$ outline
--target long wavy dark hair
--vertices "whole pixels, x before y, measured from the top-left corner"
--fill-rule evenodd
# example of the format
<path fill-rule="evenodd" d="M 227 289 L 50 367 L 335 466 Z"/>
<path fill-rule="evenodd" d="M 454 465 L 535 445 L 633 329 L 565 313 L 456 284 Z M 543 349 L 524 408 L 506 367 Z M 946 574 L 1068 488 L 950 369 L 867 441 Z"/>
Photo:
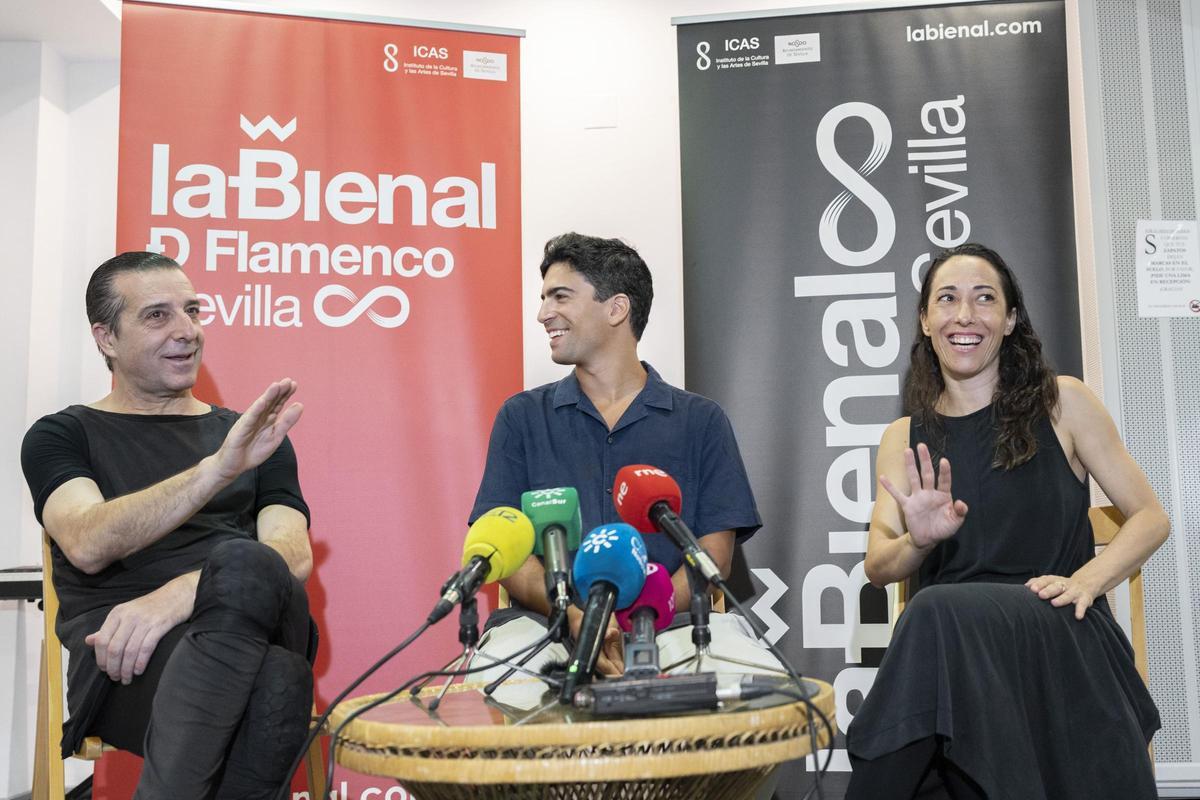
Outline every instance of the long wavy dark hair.
<path fill-rule="evenodd" d="M 996 434 L 993 468 L 1011 469 L 1031 459 L 1037 451 L 1038 443 L 1034 427 L 1043 417 L 1052 417 L 1058 403 L 1058 390 L 1055 373 L 1046 364 L 1042 354 L 1042 344 L 1033 329 L 1015 275 L 998 253 L 978 243 L 967 243 L 939 253 L 931 264 L 922 283 L 916 333 L 910 353 L 910 370 L 905 382 L 905 403 L 907 412 L 931 434 L 931 442 L 943 444 L 935 449 L 944 451 L 945 431 L 934 408 L 945 389 L 942 372 L 930 338 L 923 333 L 922 318 L 928 308 L 935 275 L 941 265 L 956 256 L 974 256 L 989 262 L 998 273 L 1007 311 L 1016 311 L 1016 323 L 1012 332 L 1003 339 L 999 355 L 999 381 L 992 399 L 992 415 Z"/>

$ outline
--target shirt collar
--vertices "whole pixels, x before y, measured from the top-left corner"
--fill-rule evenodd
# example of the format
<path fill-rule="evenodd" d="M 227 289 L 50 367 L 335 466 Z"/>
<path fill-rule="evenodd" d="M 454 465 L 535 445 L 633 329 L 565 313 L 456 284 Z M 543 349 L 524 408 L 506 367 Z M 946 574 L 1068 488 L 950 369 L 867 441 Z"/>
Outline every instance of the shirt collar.
<path fill-rule="evenodd" d="M 669 411 L 673 409 L 673 396 L 670 387 L 653 367 L 646 362 L 640 362 L 647 373 L 647 382 L 631 405 L 645 405 Z M 568 405 L 578 405 L 587 398 L 583 394 L 574 370 L 572 370 L 566 377 L 560 380 L 555 390 L 554 405 L 555 409 Z M 592 407 L 591 401 L 587 401 L 588 407 Z"/>

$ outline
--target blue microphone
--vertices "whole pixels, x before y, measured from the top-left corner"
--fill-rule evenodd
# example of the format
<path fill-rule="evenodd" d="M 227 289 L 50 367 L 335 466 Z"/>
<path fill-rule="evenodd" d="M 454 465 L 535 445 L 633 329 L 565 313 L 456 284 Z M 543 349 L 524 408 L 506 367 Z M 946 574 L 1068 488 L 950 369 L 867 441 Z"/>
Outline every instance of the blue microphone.
<path fill-rule="evenodd" d="M 579 685 L 589 681 L 595 667 L 608 623 L 614 608 L 624 608 L 635 602 L 642 591 L 648 565 L 647 549 L 641 536 L 630 524 L 618 523 L 596 528 L 584 538 L 575 557 L 573 573 L 574 585 L 580 599 L 587 597 L 575 649 L 569 661 L 560 696 L 561 703 L 570 704 Z"/>

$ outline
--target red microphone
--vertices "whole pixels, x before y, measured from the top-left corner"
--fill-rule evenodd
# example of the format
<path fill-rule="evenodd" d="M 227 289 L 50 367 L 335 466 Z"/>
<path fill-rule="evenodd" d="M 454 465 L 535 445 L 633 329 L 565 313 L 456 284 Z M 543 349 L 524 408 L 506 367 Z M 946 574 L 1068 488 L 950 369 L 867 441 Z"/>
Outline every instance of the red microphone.
<path fill-rule="evenodd" d="M 615 506 L 622 519 L 642 533 L 652 533 L 659 530 L 649 516 L 651 508 L 657 503 L 661 502 L 678 515 L 681 508 L 681 491 L 677 483 L 665 471 L 649 465 L 627 465 L 619 470 L 615 478 L 613 494 Z"/>
<path fill-rule="evenodd" d="M 661 673 L 655 636 L 671 624 L 675 610 L 674 586 L 670 576 L 664 566 L 652 562 L 647 565 L 645 582 L 641 592 L 632 605 L 615 613 L 619 626 L 630 635 L 624 648 L 625 674 L 631 678 L 654 677 Z"/>
<path fill-rule="evenodd" d="M 695 536 L 678 515 L 681 505 L 681 492 L 677 482 L 664 471 L 649 465 L 628 465 L 618 470 L 613 487 L 614 504 L 621 518 L 640 532 L 661 532 L 667 534 L 682 552 L 686 562 L 701 573 L 708 582 L 718 583 L 721 578 L 719 569 L 714 561 L 699 545 Z"/>

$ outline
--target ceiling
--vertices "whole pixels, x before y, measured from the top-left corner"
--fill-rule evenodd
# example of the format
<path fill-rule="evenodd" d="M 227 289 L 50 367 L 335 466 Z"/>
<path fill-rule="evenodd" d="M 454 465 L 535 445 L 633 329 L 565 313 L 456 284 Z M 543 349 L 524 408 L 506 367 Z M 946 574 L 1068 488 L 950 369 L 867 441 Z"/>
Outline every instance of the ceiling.
<path fill-rule="evenodd" d="M 114 60 L 119 57 L 120 41 L 120 0 L 0 0 L 0 41 L 33 41 L 46 43 L 67 61 Z"/>

